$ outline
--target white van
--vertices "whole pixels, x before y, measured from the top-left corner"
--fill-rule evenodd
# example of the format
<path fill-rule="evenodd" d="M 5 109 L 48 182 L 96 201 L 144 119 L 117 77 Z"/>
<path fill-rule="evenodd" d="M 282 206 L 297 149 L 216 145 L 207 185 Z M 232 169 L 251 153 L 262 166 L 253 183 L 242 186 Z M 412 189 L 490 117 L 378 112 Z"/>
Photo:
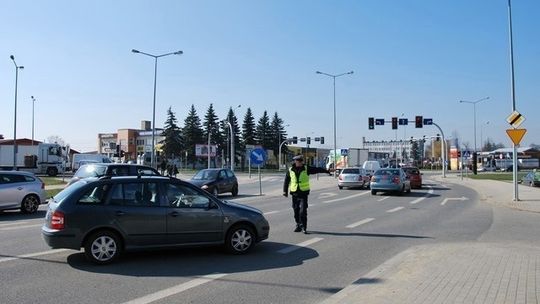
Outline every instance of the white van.
<path fill-rule="evenodd" d="M 111 159 L 108 157 L 104 155 L 100 154 L 87 154 L 82 153 L 78 154 L 74 154 L 73 156 L 72 163 L 72 171 L 75 172 L 80 166 L 84 164 L 88 161 L 98 163 L 112 163 Z"/>
<path fill-rule="evenodd" d="M 362 166 L 362 167 L 366 172 L 369 175 L 373 175 L 376 170 L 380 169 L 380 163 L 377 161 L 365 161 Z"/>

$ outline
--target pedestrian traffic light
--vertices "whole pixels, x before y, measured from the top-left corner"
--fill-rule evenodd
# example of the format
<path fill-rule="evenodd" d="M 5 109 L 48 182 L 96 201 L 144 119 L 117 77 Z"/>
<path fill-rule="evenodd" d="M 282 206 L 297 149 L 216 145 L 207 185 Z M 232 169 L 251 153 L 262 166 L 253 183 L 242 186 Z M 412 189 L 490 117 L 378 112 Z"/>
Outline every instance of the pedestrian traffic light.
<path fill-rule="evenodd" d="M 375 123 L 374 118 L 375 117 L 369 117 L 368 120 L 368 128 L 369 130 L 373 130 L 374 128 Z"/>
<path fill-rule="evenodd" d="M 292 143 L 295 144 L 297 144 L 298 140 L 297 136 L 294 136 L 292 139 Z"/>
<path fill-rule="evenodd" d="M 440 134 L 437 134 L 436 139 L 436 141 L 440 141 Z"/>
<path fill-rule="evenodd" d="M 396 117 L 392 117 L 392 129 L 394 130 L 398 129 L 398 118 Z"/>
<path fill-rule="evenodd" d="M 311 138 L 309 137 L 306 138 L 307 145 L 309 145 L 311 142 Z"/>
<path fill-rule="evenodd" d="M 423 126 L 423 116 L 416 116 L 415 119 L 415 127 L 418 128 L 422 128 Z"/>
<path fill-rule="evenodd" d="M 320 144 L 324 144 L 324 137 L 321 137 L 320 140 Z"/>

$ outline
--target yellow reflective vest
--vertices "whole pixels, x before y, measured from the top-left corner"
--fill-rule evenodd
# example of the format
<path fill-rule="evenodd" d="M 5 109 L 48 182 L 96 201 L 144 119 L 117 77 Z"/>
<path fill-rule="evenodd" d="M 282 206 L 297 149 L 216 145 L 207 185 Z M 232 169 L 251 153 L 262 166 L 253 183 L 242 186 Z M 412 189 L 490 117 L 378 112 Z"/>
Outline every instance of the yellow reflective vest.
<path fill-rule="evenodd" d="M 289 188 L 290 192 L 292 193 L 297 192 L 298 188 L 302 191 L 308 191 L 310 190 L 309 179 L 307 168 L 307 166 L 304 166 L 303 170 L 301 171 L 298 180 L 295 173 L 292 169 L 292 166 L 289 170 L 290 181 Z"/>

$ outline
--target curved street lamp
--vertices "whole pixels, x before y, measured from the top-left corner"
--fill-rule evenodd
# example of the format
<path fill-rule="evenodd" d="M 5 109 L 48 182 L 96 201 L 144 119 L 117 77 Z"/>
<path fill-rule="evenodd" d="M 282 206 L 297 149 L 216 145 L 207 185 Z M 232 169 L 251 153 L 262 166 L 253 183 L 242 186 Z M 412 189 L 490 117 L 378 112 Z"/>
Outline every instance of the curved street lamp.
<path fill-rule="evenodd" d="M 355 73 L 352 71 L 336 75 L 325 73 L 320 71 L 316 71 L 317 74 L 321 74 L 333 78 L 333 122 L 334 144 L 334 157 L 333 161 L 334 165 L 334 178 L 336 178 L 336 157 L 337 145 L 336 140 L 337 136 L 336 125 L 336 95 L 335 82 L 336 78 L 346 75 L 349 75 Z"/>
<path fill-rule="evenodd" d="M 478 151 L 477 150 L 476 137 L 476 104 L 482 101 L 487 100 L 490 98 L 488 97 L 484 97 L 486 98 L 482 98 L 475 101 L 471 101 L 461 100 L 458 102 L 462 103 L 466 103 L 473 104 L 474 126 L 474 152 Z"/>
<path fill-rule="evenodd" d="M 14 105 L 15 103 L 14 110 L 14 129 L 13 142 L 14 140 L 13 147 L 13 170 L 16 170 L 17 144 L 16 132 L 17 120 L 17 99 L 18 77 L 18 71 L 24 69 L 24 66 L 18 66 L 15 61 L 14 55 L 10 55 L 10 58 L 13 62 L 15 66 L 16 75 L 15 80 L 15 100 Z"/>
<path fill-rule="evenodd" d="M 149 54 L 135 49 L 131 49 L 133 53 L 145 55 L 151 57 L 153 57 L 155 61 L 154 78 L 153 101 L 152 127 L 152 131 L 151 160 L 151 167 L 155 167 L 155 118 L 156 98 L 156 92 L 157 70 L 157 59 L 161 57 L 172 55 L 180 55 L 184 53 L 180 49 L 179 51 L 158 55 Z"/>

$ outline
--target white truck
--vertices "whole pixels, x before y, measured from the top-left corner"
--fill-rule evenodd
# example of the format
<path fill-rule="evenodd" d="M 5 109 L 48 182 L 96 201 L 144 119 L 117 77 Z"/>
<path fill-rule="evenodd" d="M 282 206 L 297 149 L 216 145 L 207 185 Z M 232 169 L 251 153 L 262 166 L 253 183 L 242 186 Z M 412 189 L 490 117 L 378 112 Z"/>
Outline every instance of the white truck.
<path fill-rule="evenodd" d="M 65 161 L 67 160 L 67 150 L 66 148 L 54 143 L 40 143 L 36 145 L 17 145 L 17 153 L 15 161 L 16 170 L 32 172 L 36 174 L 46 174 L 50 176 L 55 176 L 59 173 L 63 173 Z M 5 170 L 12 170 L 14 166 L 13 162 L 14 160 L 13 156 L 14 146 L 12 145 L 0 145 L 0 169 Z"/>
<path fill-rule="evenodd" d="M 349 167 L 362 167 L 363 163 L 368 160 L 369 156 L 369 149 L 353 148 L 347 148 L 345 149 L 336 149 L 337 154 L 335 158 L 337 164 L 338 165 L 334 166 L 334 151 L 331 149 L 329 155 L 326 160 L 326 166 L 327 170 L 332 171 L 334 170 L 334 167 L 339 171 L 344 168 Z"/>
<path fill-rule="evenodd" d="M 85 163 L 112 163 L 111 159 L 105 155 L 100 154 L 82 153 L 78 153 L 80 154 L 75 154 L 73 155 L 71 164 L 72 164 L 71 168 L 73 172 L 77 171 L 80 166 Z"/>

